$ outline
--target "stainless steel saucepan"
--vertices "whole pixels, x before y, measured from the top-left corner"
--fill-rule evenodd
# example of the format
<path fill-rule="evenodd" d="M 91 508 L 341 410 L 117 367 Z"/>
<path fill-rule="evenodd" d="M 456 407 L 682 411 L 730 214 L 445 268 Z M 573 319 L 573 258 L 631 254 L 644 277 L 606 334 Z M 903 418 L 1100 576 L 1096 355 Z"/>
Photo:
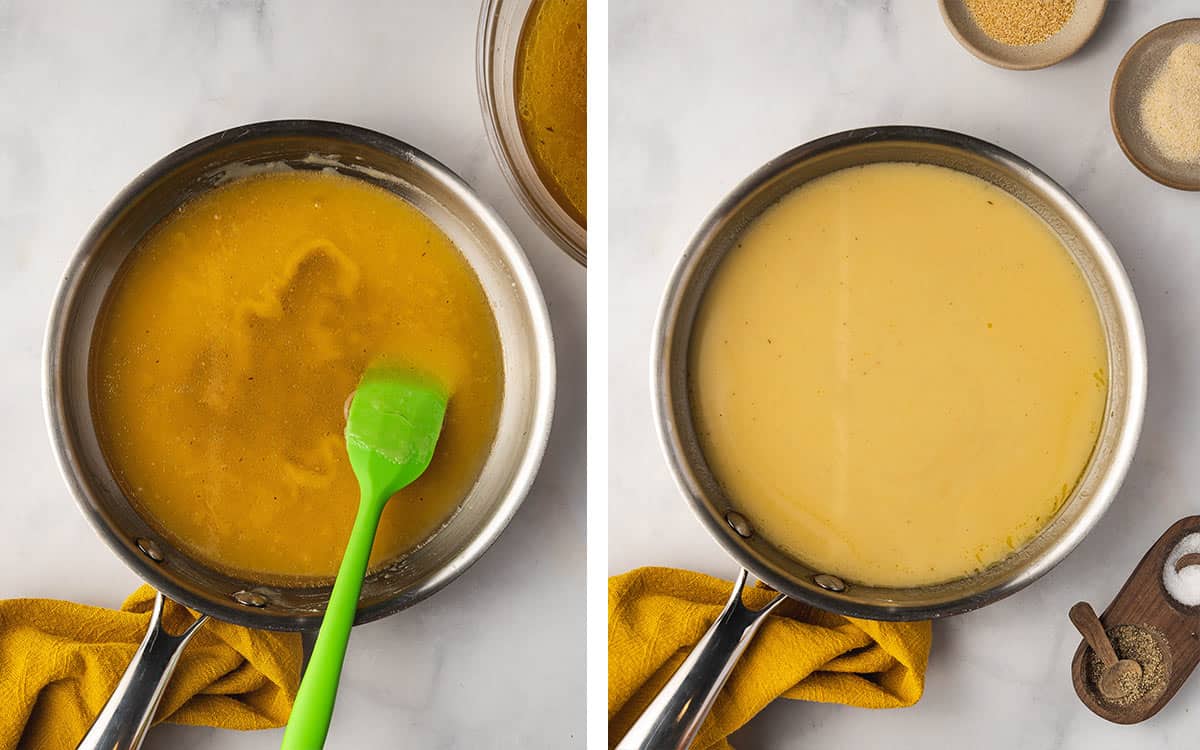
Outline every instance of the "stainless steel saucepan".
<path fill-rule="evenodd" d="M 1142 322 L 1130 284 L 1114 249 L 1082 207 L 1060 186 L 1028 162 L 992 144 L 964 135 L 932 128 L 888 126 L 842 132 L 812 142 L 781 155 L 747 178 L 710 214 L 683 255 L 669 283 L 659 316 L 653 356 L 655 406 L 660 438 L 677 484 L 706 528 L 743 568 L 726 609 L 618 746 L 621 750 L 687 749 L 734 664 L 771 608 L 786 596 L 844 615 L 881 620 L 919 620 L 961 613 L 992 603 L 1030 584 L 1064 558 L 1093 527 L 1116 495 L 1132 458 L 1142 423 L 1146 390 L 1146 356 Z M 779 550 L 752 528 L 723 492 L 706 463 L 699 444 L 688 398 L 688 353 L 695 314 L 712 275 L 743 229 L 779 198 L 808 181 L 846 167 L 878 162 L 919 162 L 943 166 L 982 178 L 1009 192 L 1041 216 L 1059 236 L 1086 279 L 1098 308 L 1107 340 L 1109 380 L 1106 411 L 1097 445 L 1080 481 L 1055 517 L 1033 540 L 1004 561 L 966 578 L 934 586 L 911 588 L 882 588 L 859 585 L 810 567 Z M 740 601 L 748 571 L 781 594 L 765 610 L 749 611 Z"/>
<path fill-rule="evenodd" d="M 178 656 L 194 629 L 177 637 L 161 628 L 162 594 L 210 617 L 254 628 L 301 631 L 319 626 L 331 585 L 285 587 L 221 572 L 189 556 L 155 531 L 134 509 L 104 460 L 93 423 L 88 369 L 96 316 L 119 268 L 147 231 L 186 200 L 242 175 L 284 170 L 329 170 L 388 189 L 423 211 L 450 237 L 477 274 L 495 314 L 503 351 L 504 389 L 497 435 L 481 474 L 454 516 L 426 543 L 366 577 L 356 622 L 360 624 L 395 613 L 437 592 L 479 558 L 504 529 L 527 493 L 541 460 L 551 422 L 555 375 L 551 330 L 542 295 L 525 256 L 506 226 L 457 175 L 421 151 L 386 135 L 343 124 L 308 120 L 264 122 L 219 132 L 181 148 L 143 172 L 107 208 L 89 232 L 67 270 L 50 317 L 45 348 L 44 394 L 49 430 L 63 474 L 82 511 L 100 535 L 137 574 L 161 592 L 147 635 L 116 691 L 80 747 L 120 750 L 138 747 Z"/>

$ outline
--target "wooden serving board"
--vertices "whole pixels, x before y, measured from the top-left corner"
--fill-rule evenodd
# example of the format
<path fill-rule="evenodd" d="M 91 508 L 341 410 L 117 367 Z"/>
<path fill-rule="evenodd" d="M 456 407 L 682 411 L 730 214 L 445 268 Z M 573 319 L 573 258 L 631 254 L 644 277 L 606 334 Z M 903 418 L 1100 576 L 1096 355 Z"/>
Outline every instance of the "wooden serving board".
<path fill-rule="evenodd" d="M 1080 699 L 1091 711 L 1105 719 L 1120 724 L 1133 724 L 1152 717 L 1172 698 L 1200 661 L 1200 607 L 1187 607 L 1173 600 L 1166 591 L 1162 579 L 1164 562 L 1181 538 L 1200 531 L 1200 516 L 1190 516 L 1177 521 L 1159 538 L 1142 559 L 1112 602 L 1099 618 L 1107 630 L 1123 624 L 1149 626 L 1161 632 L 1169 647 L 1167 656 L 1168 672 L 1166 688 L 1156 700 L 1139 702 L 1123 707 L 1104 702 L 1091 688 L 1085 673 L 1090 648 L 1082 640 L 1074 655 L 1071 667 L 1073 684 Z"/>

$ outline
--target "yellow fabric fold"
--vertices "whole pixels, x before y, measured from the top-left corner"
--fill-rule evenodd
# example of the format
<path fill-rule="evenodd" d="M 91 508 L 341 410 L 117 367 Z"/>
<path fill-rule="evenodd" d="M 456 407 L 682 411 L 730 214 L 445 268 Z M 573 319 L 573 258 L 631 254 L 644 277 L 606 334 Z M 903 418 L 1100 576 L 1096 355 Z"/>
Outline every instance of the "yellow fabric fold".
<path fill-rule="evenodd" d="M 931 642 L 931 623 L 882 623 L 835 615 L 789 600 L 768 617 L 730 677 L 692 747 L 696 750 L 726 750 L 731 747 L 726 738 L 778 697 L 872 708 L 893 708 L 913 705 L 921 697 Z M 609 579 L 609 687 L 608 702 L 610 747 L 616 743 L 680 664 L 720 612 L 732 589 L 732 583 L 689 571 L 648 566 Z M 762 608 L 775 594 L 763 587 L 746 590 L 742 598 L 750 608 Z"/>
<path fill-rule="evenodd" d="M 108 699 L 142 639 L 148 625 L 155 593 L 150 586 L 142 586 L 126 600 L 119 611 L 55 600 L 19 599 L 0 601 L 0 739 L 0 749 L 56 750 L 74 748 Z M 204 624 L 185 648 L 159 708 L 156 721 L 246 730 L 279 727 L 286 723 L 298 687 L 302 656 L 300 634 L 257 631 L 212 620 Z M 179 633 L 196 618 L 189 610 L 168 600 L 163 618 L 169 632 Z"/>

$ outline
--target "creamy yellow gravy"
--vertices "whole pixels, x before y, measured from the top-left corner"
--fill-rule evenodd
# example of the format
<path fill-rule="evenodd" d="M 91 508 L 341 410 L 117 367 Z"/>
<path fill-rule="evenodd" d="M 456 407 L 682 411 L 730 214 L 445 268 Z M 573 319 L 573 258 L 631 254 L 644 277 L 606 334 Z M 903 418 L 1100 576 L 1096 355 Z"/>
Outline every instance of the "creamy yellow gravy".
<path fill-rule="evenodd" d="M 368 365 L 379 361 L 420 368 L 440 381 L 451 394 L 442 434 L 428 471 L 387 504 L 371 559 L 376 566 L 429 538 L 454 512 L 478 476 L 496 431 L 503 381 L 500 342 L 492 312 L 477 277 L 447 236 L 420 211 L 385 190 L 347 177 L 306 172 L 263 176 L 229 184 L 182 206 L 155 228 L 128 259 L 107 299 L 93 343 L 91 370 L 94 415 L 106 459 L 139 512 L 164 535 L 196 557 L 222 569 L 268 579 L 320 579 L 335 575 L 358 504 L 358 490 L 344 446 L 344 404 Z"/>
<path fill-rule="evenodd" d="M 766 538 L 809 565 L 863 584 L 897 587 L 924 585 L 962 577 L 1001 560 L 1030 539 L 1052 518 L 1081 475 L 1096 441 L 1106 401 L 1106 343 L 1087 283 L 1049 226 L 1015 198 L 978 178 L 931 165 L 891 163 L 845 169 L 802 186 L 756 218 L 715 273 L 699 310 L 690 349 L 691 399 L 705 457 L 734 504 Z"/>

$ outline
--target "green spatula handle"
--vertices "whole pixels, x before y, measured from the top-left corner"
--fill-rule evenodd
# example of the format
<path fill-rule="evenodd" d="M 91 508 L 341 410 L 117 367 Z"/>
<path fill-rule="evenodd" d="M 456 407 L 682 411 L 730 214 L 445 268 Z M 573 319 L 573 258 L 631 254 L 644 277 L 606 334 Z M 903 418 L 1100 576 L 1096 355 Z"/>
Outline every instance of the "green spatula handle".
<path fill-rule="evenodd" d="M 329 727 L 348 641 L 377 528 L 386 498 L 382 501 L 363 496 L 346 549 L 310 659 L 304 673 L 281 746 L 282 750 L 318 750 L 323 747 Z"/>

